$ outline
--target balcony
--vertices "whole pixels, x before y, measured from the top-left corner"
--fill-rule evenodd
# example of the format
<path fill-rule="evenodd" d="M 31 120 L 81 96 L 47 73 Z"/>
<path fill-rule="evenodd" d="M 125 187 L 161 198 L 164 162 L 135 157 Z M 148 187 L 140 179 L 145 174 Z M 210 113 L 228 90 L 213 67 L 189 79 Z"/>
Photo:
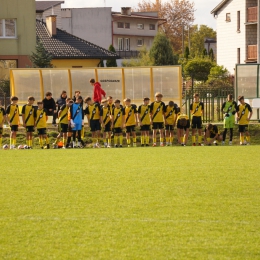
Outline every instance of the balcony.
<path fill-rule="evenodd" d="M 116 53 L 122 58 L 137 58 L 140 52 L 141 51 L 133 51 L 135 50 L 131 51 L 117 50 Z"/>
<path fill-rule="evenodd" d="M 247 60 L 250 61 L 256 61 L 257 59 L 257 45 L 248 45 L 248 53 L 247 57 L 248 56 Z"/>
<path fill-rule="evenodd" d="M 258 7 L 256 6 L 257 7 L 252 7 L 248 8 L 247 13 L 247 21 L 248 23 L 252 23 L 257 22 L 257 17 L 258 17 L 257 13 L 258 13 L 257 11 Z"/>

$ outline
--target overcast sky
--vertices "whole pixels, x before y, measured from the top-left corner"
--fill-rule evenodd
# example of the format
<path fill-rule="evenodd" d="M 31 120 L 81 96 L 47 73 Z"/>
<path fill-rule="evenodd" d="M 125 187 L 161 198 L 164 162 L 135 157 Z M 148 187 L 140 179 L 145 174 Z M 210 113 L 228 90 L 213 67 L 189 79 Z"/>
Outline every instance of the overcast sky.
<path fill-rule="evenodd" d="M 130 7 L 134 8 L 138 6 L 136 5 L 142 0 L 91 0 L 93 1 L 87 0 L 65 0 L 65 4 L 61 6 L 63 7 L 61 8 L 66 8 L 71 7 L 69 8 L 91 7 L 112 7 L 112 11 L 120 11 L 121 6 L 122 7 Z M 216 29 L 216 22 L 212 15 L 210 13 L 211 10 L 221 2 L 221 0 L 194 0 L 196 12 L 195 13 L 195 24 L 204 24 L 215 29 Z"/>

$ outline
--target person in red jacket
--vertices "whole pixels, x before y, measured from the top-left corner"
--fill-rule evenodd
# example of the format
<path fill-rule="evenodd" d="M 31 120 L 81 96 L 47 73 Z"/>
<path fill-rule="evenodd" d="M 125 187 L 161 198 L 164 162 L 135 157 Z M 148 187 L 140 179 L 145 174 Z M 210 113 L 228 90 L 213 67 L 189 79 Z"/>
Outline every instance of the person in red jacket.
<path fill-rule="evenodd" d="M 105 91 L 101 88 L 101 84 L 99 82 L 95 82 L 95 79 L 90 79 L 90 84 L 94 87 L 93 90 L 93 101 L 96 102 L 101 103 L 102 97 L 103 95 L 105 98 L 106 94 Z"/>

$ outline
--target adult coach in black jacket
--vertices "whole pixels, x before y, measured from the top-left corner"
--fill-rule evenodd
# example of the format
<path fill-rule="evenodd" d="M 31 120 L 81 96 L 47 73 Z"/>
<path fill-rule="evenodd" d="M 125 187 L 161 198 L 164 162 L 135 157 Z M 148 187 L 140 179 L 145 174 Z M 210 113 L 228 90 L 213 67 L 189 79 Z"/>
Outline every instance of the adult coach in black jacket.
<path fill-rule="evenodd" d="M 56 105 L 55 101 L 52 97 L 52 93 L 51 92 L 47 92 L 45 96 L 45 97 L 42 102 L 43 102 L 43 108 L 47 111 L 47 115 L 49 116 L 53 116 L 52 124 L 55 125 L 56 125 L 56 116 L 55 118 L 56 110 Z"/>

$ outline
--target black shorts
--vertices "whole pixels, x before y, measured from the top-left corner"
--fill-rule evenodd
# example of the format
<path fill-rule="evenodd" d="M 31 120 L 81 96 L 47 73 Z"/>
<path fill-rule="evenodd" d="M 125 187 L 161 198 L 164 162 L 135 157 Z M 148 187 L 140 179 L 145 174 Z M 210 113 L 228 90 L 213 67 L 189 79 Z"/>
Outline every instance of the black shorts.
<path fill-rule="evenodd" d="M 34 132 L 34 126 L 26 126 L 26 130 L 27 134 L 29 132 Z"/>
<path fill-rule="evenodd" d="M 38 135 L 46 135 L 47 131 L 46 132 L 46 128 L 39 128 L 41 129 L 37 129 L 37 131 Z"/>
<path fill-rule="evenodd" d="M 175 130 L 174 129 L 173 125 L 165 125 L 165 130 L 171 131 Z"/>
<path fill-rule="evenodd" d="M 180 121 L 178 120 L 177 124 L 177 128 L 180 129 L 184 129 L 186 132 L 186 129 L 190 128 L 190 120 L 187 120 L 187 122 L 186 126 L 182 126 L 180 125 Z"/>
<path fill-rule="evenodd" d="M 3 133 L 3 128 L 0 128 L 0 135 L 4 134 Z"/>
<path fill-rule="evenodd" d="M 59 132 L 63 133 L 67 133 L 68 131 L 68 126 L 69 128 L 68 124 L 59 123 Z"/>
<path fill-rule="evenodd" d="M 202 129 L 202 121 L 201 117 L 193 116 L 192 121 L 192 129 L 196 129 L 197 128 L 198 129 Z"/>
<path fill-rule="evenodd" d="M 216 136 L 216 134 L 210 133 L 210 138 L 215 138 Z"/>
<path fill-rule="evenodd" d="M 135 131 L 135 125 L 130 125 L 132 126 L 126 126 L 126 133 L 136 132 Z"/>
<path fill-rule="evenodd" d="M 11 127 L 11 131 L 18 131 L 18 125 L 11 125 L 10 129 Z"/>
<path fill-rule="evenodd" d="M 110 121 L 105 125 L 104 132 L 111 132 L 111 122 Z"/>
<path fill-rule="evenodd" d="M 101 129 L 101 125 L 99 120 L 90 120 L 90 124 L 91 132 L 100 131 Z"/>
<path fill-rule="evenodd" d="M 248 125 L 239 125 L 239 132 L 242 133 L 249 131 L 248 130 Z"/>
<path fill-rule="evenodd" d="M 163 129 L 164 127 L 164 123 L 162 122 L 154 122 L 152 125 L 152 129 Z"/>
<path fill-rule="evenodd" d="M 150 125 L 143 125 L 139 128 L 141 128 L 141 131 L 150 131 Z"/>
<path fill-rule="evenodd" d="M 114 134 L 118 134 L 122 133 L 122 131 L 121 127 L 117 127 L 112 130 L 114 130 Z"/>

